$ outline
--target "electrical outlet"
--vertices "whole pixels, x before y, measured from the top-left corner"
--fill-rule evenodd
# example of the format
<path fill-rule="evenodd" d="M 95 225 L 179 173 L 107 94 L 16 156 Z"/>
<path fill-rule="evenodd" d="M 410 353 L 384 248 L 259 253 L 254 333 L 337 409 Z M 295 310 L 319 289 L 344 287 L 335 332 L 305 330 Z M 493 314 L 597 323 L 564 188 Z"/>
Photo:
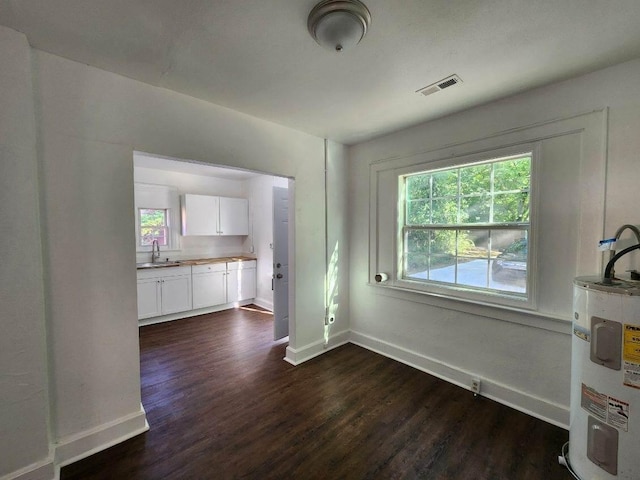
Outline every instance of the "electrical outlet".
<path fill-rule="evenodd" d="M 471 387 L 471 391 L 475 394 L 479 394 L 481 389 L 481 380 L 478 378 L 472 378 L 470 386 Z"/>

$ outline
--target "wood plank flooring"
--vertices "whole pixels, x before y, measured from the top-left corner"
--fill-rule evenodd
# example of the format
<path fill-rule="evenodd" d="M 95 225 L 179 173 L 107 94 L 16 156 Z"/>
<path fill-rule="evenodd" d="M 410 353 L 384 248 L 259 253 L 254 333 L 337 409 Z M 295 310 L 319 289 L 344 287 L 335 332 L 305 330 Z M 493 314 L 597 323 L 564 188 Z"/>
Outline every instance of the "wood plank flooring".
<path fill-rule="evenodd" d="M 152 430 L 62 469 L 60 479 L 332 479 L 571 480 L 569 473 L 557 464 L 557 456 L 568 435 L 566 431 L 481 397 L 475 399 L 470 392 L 354 345 L 345 345 L 295 368 L 283 361 L 286 344 L 272 342 L 272 316 L 255 308 L 228 311 L 144 327 L 140 329 L 142 398 Z"/>

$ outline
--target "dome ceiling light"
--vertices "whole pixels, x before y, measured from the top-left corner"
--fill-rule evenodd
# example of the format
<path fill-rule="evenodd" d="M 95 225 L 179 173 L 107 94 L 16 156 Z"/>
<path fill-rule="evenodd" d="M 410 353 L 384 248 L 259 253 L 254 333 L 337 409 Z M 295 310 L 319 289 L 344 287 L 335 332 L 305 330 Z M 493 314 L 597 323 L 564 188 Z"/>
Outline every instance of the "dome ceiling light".
<path fill-rule="evenodd" d="M 323 0 L 312 9 L 308 18 L 308 30 L 317 43 L 326 48 L 339 52 L 359 43 L 365 35 L 371 22 L 371 15 L 367 7 L 361 2 L 357 0 Z"/>

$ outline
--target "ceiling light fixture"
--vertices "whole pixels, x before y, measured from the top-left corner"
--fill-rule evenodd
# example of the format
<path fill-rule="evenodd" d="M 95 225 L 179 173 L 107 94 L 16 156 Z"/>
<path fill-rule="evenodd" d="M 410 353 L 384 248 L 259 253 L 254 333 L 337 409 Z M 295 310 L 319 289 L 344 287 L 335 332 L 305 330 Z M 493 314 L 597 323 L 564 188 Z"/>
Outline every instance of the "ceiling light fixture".
<path fill-rule="evenodd" d="M 367 7 L 358 0 L 323 0 L 312 9 L 308 18 L 308 30 L 317 43 L 326 48 L 339 52 L 359 43 L 365 35 L 371 22 L 371 15 Z"/>

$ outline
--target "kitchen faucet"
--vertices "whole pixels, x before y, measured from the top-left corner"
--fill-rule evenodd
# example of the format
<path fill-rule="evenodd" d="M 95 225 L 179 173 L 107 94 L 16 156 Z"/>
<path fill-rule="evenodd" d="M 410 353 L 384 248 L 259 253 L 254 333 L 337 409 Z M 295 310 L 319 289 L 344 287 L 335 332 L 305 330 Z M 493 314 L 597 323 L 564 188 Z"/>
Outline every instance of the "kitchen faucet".
<path fill-rule="evenodd" d="M 152 252 L 151 261 L 153 264 L 156 260 L 160 258 L 160 251 L 159 244 L 157 240 L 153 240 L 152 245 Z"/>

